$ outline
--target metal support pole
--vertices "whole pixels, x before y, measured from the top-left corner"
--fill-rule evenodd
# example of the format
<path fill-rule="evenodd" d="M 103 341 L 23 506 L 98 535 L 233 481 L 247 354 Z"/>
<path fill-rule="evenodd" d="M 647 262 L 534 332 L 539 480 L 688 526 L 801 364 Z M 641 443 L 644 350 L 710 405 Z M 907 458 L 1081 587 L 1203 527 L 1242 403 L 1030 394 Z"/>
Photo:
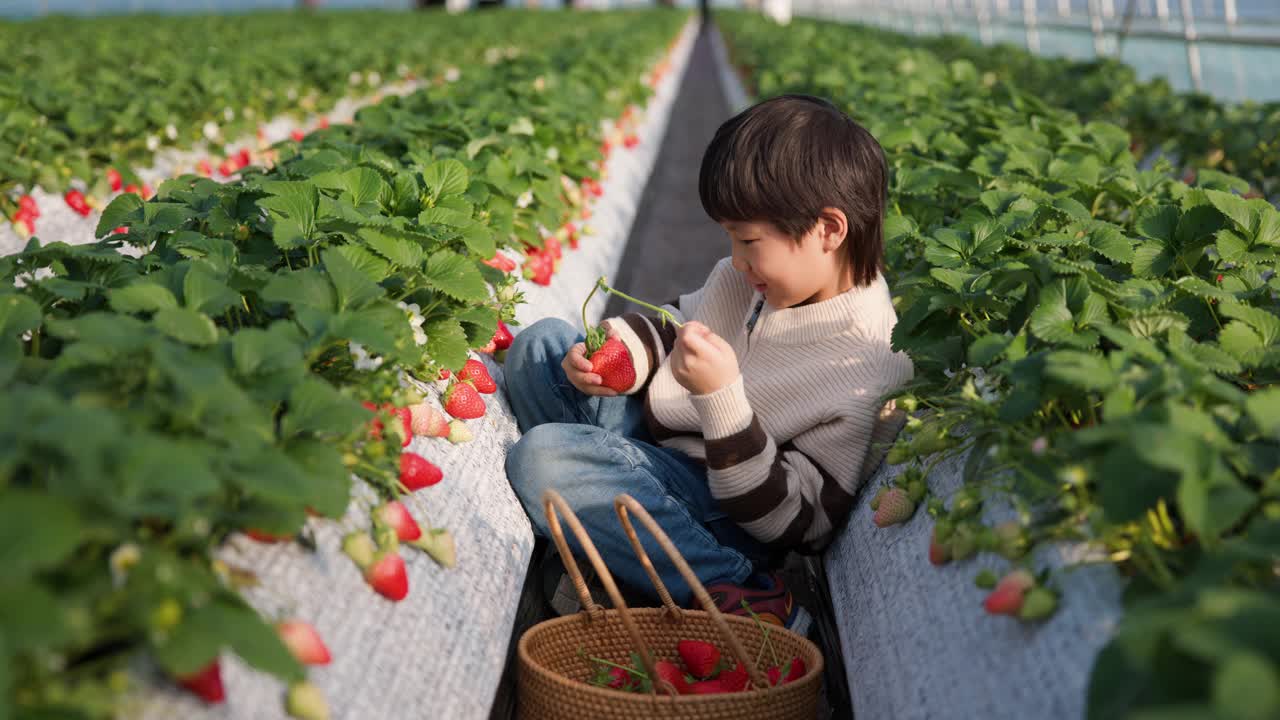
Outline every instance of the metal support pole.
<path fill-rule="evenodd" d="M 1237 4 L 1236 0 L 1224 0 L 1224 19 L 1229 32 L 1234 29 L 1238 21 Z"/>
<path fill-rule="evenodd" d="M 1023 0 L 1023 15 L 1027 46 L 1030 51 L 1038 54 L 1040 51 L 1040 42 L 1037 24 L 1038 6 L 1038 0 Z"/>
<path fill-rule="evenodd" d="M 1203 88 L 1202 72 L 1194 19 L 1194 12 L 1192 8 L 1191 0 L 1180 0 L 1185 43 L 1191 81 L 1195 91 L 1200 92 Z"/>
<path fill-rule="evenodd" d="M 1156 8 L 1157 16 L 1163 26 L 1167 26 L 1170 21 L 1169 0 L 1156 0 Z"/>
<path fill-rule="evenodd" d="M 980 39 L 983 45 L 991 45 L 993 42 L 988 6 L 989 0 L 976 0 L 976 8 L 979 26 L 979 31 Z"/>
<path fill-rule="evenodd" d="M 1098 0 L 1088 0 L 1088 9 L 1090 26 L 1093 37 L 1095 53 L 1096 57 L 1101 58 L 1106 55 L 1106 45 L 1101 15 L 1098 10 Z"/>

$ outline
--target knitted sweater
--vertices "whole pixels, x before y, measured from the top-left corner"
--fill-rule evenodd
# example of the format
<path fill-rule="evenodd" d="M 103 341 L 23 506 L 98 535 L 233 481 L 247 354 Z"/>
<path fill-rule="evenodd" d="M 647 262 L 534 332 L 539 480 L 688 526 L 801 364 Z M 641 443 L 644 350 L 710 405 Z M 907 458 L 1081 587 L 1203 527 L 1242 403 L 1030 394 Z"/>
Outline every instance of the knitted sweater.
<path fill-rule="evenodd" d="M 731 384 L 708 395 L 694 395 L 677 383 L 666 360 L 677 338 L 675 326 L 634 312 L 606 320 L 629 348 L 637 373 L 637 382 L 623 394 L 645 391 L 645 414 L 652 436 L 661 445 L 679 450 L 706 463 L 710 491 L 725 512 L 755 538 L 775 549 L 817 553 L 828 544 L 847 519 L 857 490 L 879 464 L 886 446 L 894 440 L 906 416 L 881 398 L 913 377 L 911 359 L 890 349 L 890 335 L 897 318 L 884 277 L 821 302 L 787 309 L 773 309 L 725 257 L 717 264 L 703 287 L 664 307 L 681 320 L 698 320 L 724 339 L 736 353 L 741 375 Z"/>

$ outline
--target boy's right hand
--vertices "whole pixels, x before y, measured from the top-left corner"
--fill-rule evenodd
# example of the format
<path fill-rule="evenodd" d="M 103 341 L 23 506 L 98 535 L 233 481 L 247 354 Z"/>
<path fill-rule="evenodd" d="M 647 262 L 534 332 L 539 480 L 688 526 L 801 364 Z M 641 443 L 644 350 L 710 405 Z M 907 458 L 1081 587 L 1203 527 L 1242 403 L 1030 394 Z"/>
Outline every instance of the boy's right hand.
<path fill-rule="evenodd" d="M 600 375 L 592 371 L 592 364 L 586 355 L 586 344 L 581 342 L 572 346 L 562 361 L 562 367 L 569 381 L 580 391 L 587 395 L 609 397 L 618 396 L 618 392 L 602 384 L 603 380 Z M 608 336 L 612 337 L 614 333 L 613 329 L 608 327 Z"/>

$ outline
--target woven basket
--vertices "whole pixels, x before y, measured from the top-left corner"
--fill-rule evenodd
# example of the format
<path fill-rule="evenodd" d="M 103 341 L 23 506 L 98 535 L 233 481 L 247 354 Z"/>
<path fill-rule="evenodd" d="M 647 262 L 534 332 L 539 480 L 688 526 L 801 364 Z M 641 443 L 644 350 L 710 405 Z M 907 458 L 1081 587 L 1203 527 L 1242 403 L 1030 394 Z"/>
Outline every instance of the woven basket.
<path fill-rule="evenodd" d="M 586 532 L 561 496 L 550 490 L 543 496 L 549 527 L 584 609 L 577 614 L 541 622 L 525 632 L 518 644 L 518 716 L 524 720 L 650 720 L 668 718 L 707 720 L 815 720 L 824 665 L 820 650 L 806 638 L 778 626 L 768 625 L 771 642 L 782 662 L 799 655 L 805 662 L 806 675 L 785 685 L 771 687 L 754 661 L 764 642 L 762 626 L 752 619 L 721 613 L 678 550 L 654 520 L 632 497 L 624 494 L 615 498 L 615 508 L 633 547 L 664 604 L 659 608 L 631 609 L 626 606 L 609 571 Z M 730 651 L 725 654 L 745 664 L 753 687 L 743 692 L 712 695 L 680 695 L 664 680 L 648 694 L 629 693 L 588 684 L 594 670 L 587 655 L 626 665 L 632 650 L 638 654 L 649 677 L 656 677 L 653 666 L 657 659 L 677 659 L 676 645 L 682 639 L 705 640 Z M 705 610 L 688 610 L 677 607 L 658 576 L 628 517 L 628 510 L 641 520 L 678 568 Z M 607 610 L 593 601 L 564 537 L 557 512 L 563 515 L 595 569 L 615 608 Z"/>

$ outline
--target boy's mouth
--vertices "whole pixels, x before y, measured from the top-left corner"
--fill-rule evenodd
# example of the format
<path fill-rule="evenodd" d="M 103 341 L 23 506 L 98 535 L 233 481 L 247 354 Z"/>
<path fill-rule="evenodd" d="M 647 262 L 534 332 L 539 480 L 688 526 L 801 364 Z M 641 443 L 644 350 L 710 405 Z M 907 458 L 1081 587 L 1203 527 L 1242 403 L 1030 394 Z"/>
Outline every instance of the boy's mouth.
<path fill-rule="evenodd" d="M 758 283 L 753 287 L 759 292 L 763 294 L 767 289 L 767 285 L 763 283 Z"/>

